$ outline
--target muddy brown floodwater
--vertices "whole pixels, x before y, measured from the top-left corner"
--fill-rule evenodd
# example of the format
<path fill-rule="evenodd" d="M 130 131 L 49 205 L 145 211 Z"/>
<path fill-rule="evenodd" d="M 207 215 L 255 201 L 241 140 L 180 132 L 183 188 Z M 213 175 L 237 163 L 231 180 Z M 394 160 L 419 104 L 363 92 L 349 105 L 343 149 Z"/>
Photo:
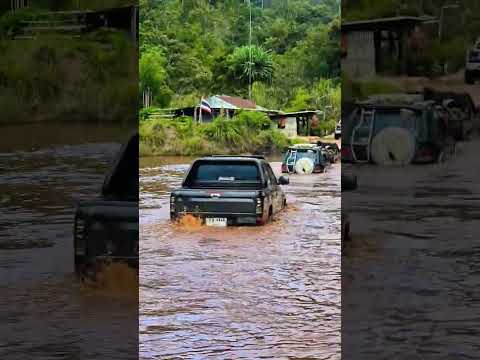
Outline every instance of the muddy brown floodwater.
<path fill-rule="evenodd" d="M 138 312 L 137 277 L 124 268 L 110 268 L 104 273 L 100 284 L 81 284 L 73 273 L 73 240 L 72 235 L 75 206 L 78 201 L 92 199 L 99 195 L 105 173 L 109 168 L 122 142 L 127 140 L 126 129 L 89 125 L 43 124 L 1 127 L 5 136 L 0 147 L 0 359 L 131 359 L 137 357 Z"/>
<path fill-rule="evenodd" d="M 343 194 L 342 209 L 350 211 L 352 239 L 342 259 L 342 355 L 346 359 L 478 359 L 479 350 L 478 341 L 479 336 L 480 296 L 478 289 L 478 275 L 480 271 L 480 234 L 478 222 L 480 215 L 480 190 L 479 157 L 480 141 L 476 139 L 470 142 L 461 144 L 457 158 L 442 164 L 388 168 L 373 166 L 355 166 L 350 169 L 358 175 L 358 191 Z"/>
<path fill-rule="evenodd" d="M 224 229 L 214 229 L 187 223 L 180 226 L 173 226 L 169 220 L 169 192 L 179 185 L 191 159 L 170 159 L 141 160 L 140 200 L 140 358 L 145 359 L 235 359 L 311 357 L 317 359 L 340 359 L 340 267 L 341 259 L 340 164 L 333 166 L 328 173 L 309 176 L 290 176 L 290 185 L 284 187 L 289 207 L 287 211 L 277 217 L 273 223 L 262 227 L 231 227 Z M 277 174 L 280 169 L 280 163 L 273 161 L 272 166 Z"/>

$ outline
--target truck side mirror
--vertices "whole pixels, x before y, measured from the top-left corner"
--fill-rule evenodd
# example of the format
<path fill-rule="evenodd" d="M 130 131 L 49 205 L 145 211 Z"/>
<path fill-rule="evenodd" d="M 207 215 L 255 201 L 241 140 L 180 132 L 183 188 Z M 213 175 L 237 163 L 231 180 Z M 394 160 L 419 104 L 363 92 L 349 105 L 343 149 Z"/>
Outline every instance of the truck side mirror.
<path fill-rule="evenodd" d="M 289 178 L 284 176 L 280 176 L 278 180 L 280 185 L 288 185 L 289 183 Z"/>

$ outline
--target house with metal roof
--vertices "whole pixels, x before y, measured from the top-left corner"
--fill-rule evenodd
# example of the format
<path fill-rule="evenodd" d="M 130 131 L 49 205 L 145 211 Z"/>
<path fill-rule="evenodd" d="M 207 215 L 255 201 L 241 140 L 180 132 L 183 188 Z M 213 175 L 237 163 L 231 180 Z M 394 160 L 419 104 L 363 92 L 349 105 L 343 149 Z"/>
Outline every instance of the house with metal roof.
<path fill-rule="evenodd" d="M 342 70 L 351 77 L 356 79 L 374 76 L 381 73 L 390 72 L 397 75 L 407 75 L 409 56 L 412 53 L 411 40 L 414 34 L 420 32 L 424 24 L 435 22 L 435 18 L 428 16 L 415 17 L 413 16 L 396 16 L 398 17 L 380 18 L 367 20 L 347 22 L 342 23 L 341 27 L 342 39 Z"/>
<path fill-rule="evenodd" d="M 226 95 L 214 95 L 204 99 L 210 106 L 212 112 L 210 113 L 200 110 L 200 105 L 176 109 L 173 109 L 174 117 L 187 116 L 192 116 L 195 120 L 203 122 L 209 122 L 219 116 L 223 116 L 231 118 L 239 111 L 257 111 L 266 113 L 267 115 L 279 113 L 276 111 L 267 109 L 256 104 L 254 101 L 237 97 Z"/>
<path fill-rule="evenodd" d="M 206 99 L 212 109 L 220 109 L 239 110 L 237 109 L 251 110 L 266 111 L 267 109 L 257 105 L 254 101 L 237 97 L 226 95 L 215 95 L 209 97 Z"/>
<path fill-rule="evenodd" d="M 312 128 L 319 122 L 321 117 L 325 121 L 325 112 L 318 110 L 307 110 L 303 111 L 289 112 L 286 113 L 280 112 L 276 114 L 270 114 L 269 117 L 276 125 L 277 129 L 288 137 L 293 138 L 299 136 L 310 136 L 312 132 Z"/>

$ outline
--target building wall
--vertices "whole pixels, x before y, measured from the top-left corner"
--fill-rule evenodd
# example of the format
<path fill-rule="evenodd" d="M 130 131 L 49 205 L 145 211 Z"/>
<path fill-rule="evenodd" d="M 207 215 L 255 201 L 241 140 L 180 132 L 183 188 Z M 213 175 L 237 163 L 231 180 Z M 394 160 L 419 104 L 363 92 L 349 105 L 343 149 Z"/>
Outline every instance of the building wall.
<path fill-rule="evenodd" d="M 297 137 L 297 119 L 294 117 L 288 117 L 284 120 L 285 125 L 286 126 L 282 129 L 279 130 L 287 136 L 287 137 L 292 138 Z"/>
<path fill-rule="evenodd" d="M 374 33 L 370 31 L 352 31 L 341 35 L 344 37 L 343 42 L 346 49 L 346 55 L 342 60 L 342 71 L 349 75 L 351 77 L 356 79 L 373 76 L 376 74 L 375 63 L 375 56 Z"/>

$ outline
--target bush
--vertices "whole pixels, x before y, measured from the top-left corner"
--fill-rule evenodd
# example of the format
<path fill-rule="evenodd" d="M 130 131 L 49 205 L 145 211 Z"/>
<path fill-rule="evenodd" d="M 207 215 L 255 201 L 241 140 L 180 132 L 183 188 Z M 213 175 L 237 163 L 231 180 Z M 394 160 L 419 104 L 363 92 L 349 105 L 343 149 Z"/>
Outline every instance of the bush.
<path fill-rule="evenodd" d="M 35 40 L 12 41 L 8 40 L 0 40 L 0 94 L 8 93 L 21 99 L 22 116 L 17 116 L 15 121 L 58 120 L 79 120 L 127 122 L 136 121 L 137 91 L 134 80 L 138 77 L 133 54 L 137 51 L 124 33 L 111 31 L 109 35 L 115 37 L 123 46 L 106 47 L 94 39 L 95 32 L 74 40 L 49 34 L 37 36 Z M 119 58 L 127 60 L 119 62 Z"/>
<path fill-rule="evenodd" d="M 140 122 L 140 156 L 163 155 L 182 155 L 187 156 L 213 154 L 265 153 L 278 153 L 291 143 L 286 136 L 277 130 L 271 128 L 271 123 L 267 116 L 261 113 L 243 112 L 233 119 L 219 118 L 210 123 L 196 125 L 191 118 L 184 118 L 172 120 L 159 119 L 151 120 L 144 120 Z"/>
<path fill-rule="evenodd" d="M 181 154 L 186 156 L 199 155 L 208 155 L 214 153 L 214 152 L 211 146 L 205 139 L 198 135 L 194 136 L 184 140 L 181 145 Z"/>
<path fill-rule="evenodd" d="M 9 38 L 18 33 L 20 29 L 24 26 L 23 21 L 26 19 L 33 18 L 38 12 L 37 10 L 29 8 L 23 8 L 25 9 L 20 9 L 14 12 L 7 12 L 0 16 L 0 38 Z"/>
<path fill-rule="evenodd" d="M 148 108 L 144 108 L 140 109 L 139 114 L 139 120 L 142 121 L 146 120 L 154 114 L 159 109 L 156 107 L 146 107 Z"/>
<path fill-rule="evenodd" d="M 140 142 L 139 147 L 139 153 L 141 157 L 146 157 L 154 155 L 154 149 L 148 144 L 144 142 Z"/>
<path fill-rule="evenodd" d="M 222 145 L 238 146 L 242 142 L 242 137 L 241 130 L 238 125 L 232 121 L 222 118 L 216 118 L 213 122 L 203 125 L 200 130 L 202 134 L 206 136 L 209 139 L 217 142 Z"/>
<path fill-rule="evenodd" d="M 153 152 L 158 148 L 162 147 L 165 143 L 166 133 L 168 125 L 161 120 L 149 120 L 147 121 L 141 121 L 139 127 L 139 132 L 140 142 L 146 145 Z"/>
<path fill-rule="evenodd" d="M 459 70 L 465 66 L 465 57 L 466 51 L 470 44 L 464 37 L 457 37 L 440 43 L 437 41 L 432 43 L 425 53 L 429 55 L 426 57 L 425 62 L 431 66 L 427 70 L 428 75 L 433 76 L 443 75 L 443 70 L 440 64 L 448 63 L 448 72 L 452 73 Z"/>
<path fill-rule="evenodd" d="M 356 82 L 352 82 L 352 94 L 354 98 L 362 98 L 377 94 L 381 94 L 398 93 L 403 91 L 401 88 L 395 85 L 390 82 L 377 80 L 370 80 L 372 81 Z"/>
<path fill-rule="evenodd" d="M 274 129 L 269 129 L 271 130 L 264 131 L 259 134 L 259 141 L 262 145 L 262 152 L 271 153 L 279 153 L 283 151 L 283 149 L 290 145 L 289 139 L 282 133 Z"/>
<path fill-rule="evenodd" d="M 247 111 L 241 111 L 235 118 L 234 122 L 240 127 L 244 127 L 253 130 L 265 130 L 271 128 L 271 121 L 267 115 L 263 113 L 259 112 Z"/>

